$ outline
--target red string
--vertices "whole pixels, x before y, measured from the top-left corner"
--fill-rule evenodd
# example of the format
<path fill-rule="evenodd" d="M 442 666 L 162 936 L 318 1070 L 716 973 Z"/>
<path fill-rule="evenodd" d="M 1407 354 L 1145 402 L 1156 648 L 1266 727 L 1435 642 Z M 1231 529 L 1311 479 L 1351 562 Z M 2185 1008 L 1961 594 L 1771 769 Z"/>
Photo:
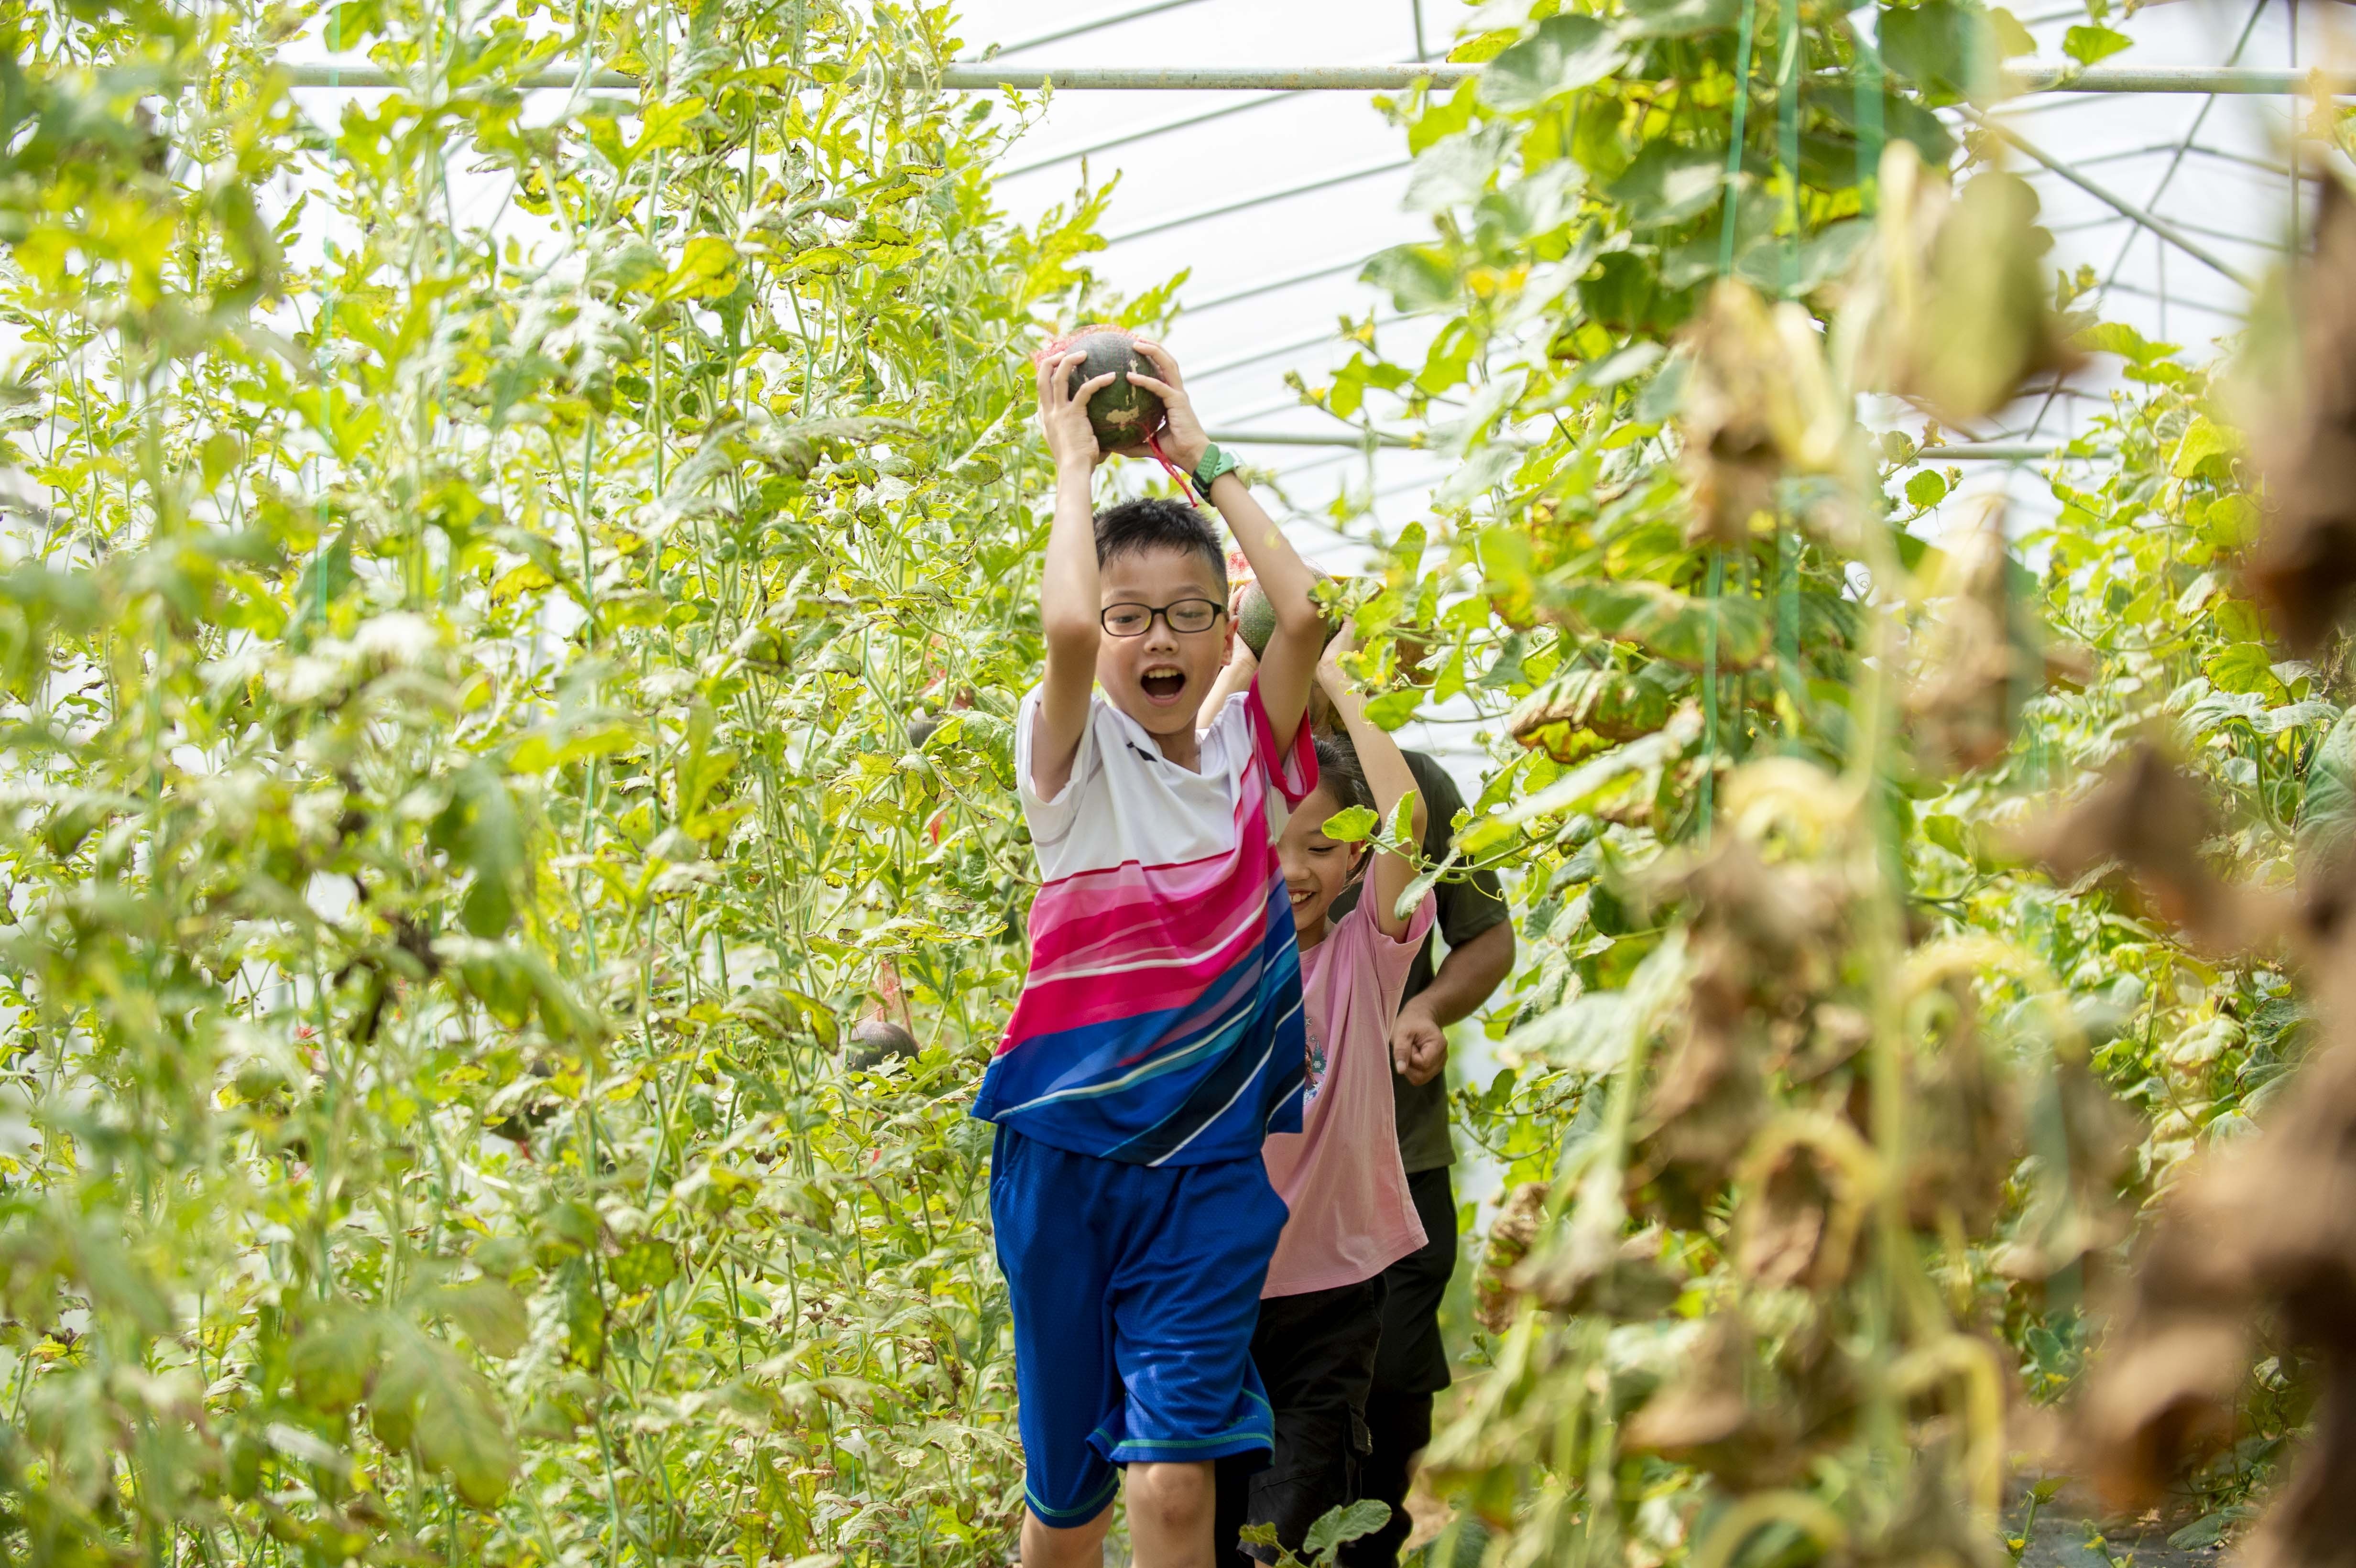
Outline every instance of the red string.
<path fill-rule="evenodd" d="M 1170 460 L 1160 446 L 1157 434 L 1149 434 L 1144 443 L 1156 460 L 1178 485 L 1190 502 L 1198 506 L 1202 499 L 1196 495 L 1187 475 L 1182 473 Z"/>

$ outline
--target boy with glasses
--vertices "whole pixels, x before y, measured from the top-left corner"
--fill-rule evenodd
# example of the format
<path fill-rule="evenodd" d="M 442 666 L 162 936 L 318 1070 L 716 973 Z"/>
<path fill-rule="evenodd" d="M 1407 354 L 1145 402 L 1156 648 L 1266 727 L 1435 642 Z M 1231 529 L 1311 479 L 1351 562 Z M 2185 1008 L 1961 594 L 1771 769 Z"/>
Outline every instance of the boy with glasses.
<path fill-rule="evenodd" d="M 1275 847 L 1289 811 L 1317 782 L 1303 717 L 1324 636 L 1307 568 L 1205 434 L 1166 349 L 1137 342 L 1155 375 L 1129 374 L 1164 402 L 1161 451 L 1184 466 L 1231 528 L 1278 620 L 1257 680 L 1196 731 L 1196 710 L 1233 649 L 1224 552 L 1201 514 L 1173 500 L 1136 500 L 1092 516 L 1090 477 L 1100 453 L 1086 409 L 1110 374 L 1070 386 L 1080 354 L 1043 355 L 1038 369 L 1042 424 L 1057 478 L 1041 594 L 1047 668 L 1016 719 L 1018 786 L 1043 877 L 1030 918 L 1031 973 L 973 1110 L 997 1125 L 991 1209 L 1014 1317 L 1019 1425 L 1026 1460 L 1023 1568 L 1097 1568 L 1120 1466 L 1130 1467 L 1129 1523 L 1137 1568 L 1210 1568 L 1214 1460 L 1269 1447 L 1271 1418 L 1248 1353 L 1263 1279 L 1287 1211 L 1268 1181 L 1259 1149 L 1268 1132 L 1298 1130 L 1306 1050 L 1292 919 Z"/>

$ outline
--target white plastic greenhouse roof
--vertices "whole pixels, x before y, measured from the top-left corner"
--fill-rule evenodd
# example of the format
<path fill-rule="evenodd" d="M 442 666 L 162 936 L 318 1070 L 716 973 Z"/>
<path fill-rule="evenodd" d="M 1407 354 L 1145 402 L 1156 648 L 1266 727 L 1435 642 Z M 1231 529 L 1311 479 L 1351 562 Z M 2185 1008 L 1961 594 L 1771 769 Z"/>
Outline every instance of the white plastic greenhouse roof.
<path fill-rule="evenodd" d="M 1001 199 L 1025 218 L 1070 195 L 1080 180 L 1119 177 L 1098 267 L 1119 288 L 1141 291 L 1185 269 L 1184 311 L 1171 335 L 1211 424 L 1272 434 L 1339 432 L 1336 422 L 1297 406 L 1282 378 L 1294 369 L 1314 381 L 1349 353 L 1332 338 L 1338 319 L 1375 316 L 1387 348 L 1413 352 L 1428 325 L 1387 322 L 1387 305 L 1355 278 L 1357 261 L 1386 246 L 1429 236 L 1429 219 L 1405 209 L 1405 141 L 1360 92 L 1065 91 L 1000 176 Z M 2018 98 L 1999 112 L 2019 135 L 2125 205 L 2158 216 L 2180 240 L 2244 278 L 2260 278 L 2288 240 L 2291 184 L 2285 133 L 2292 104 L 2283 98 L 2079 94 Z M 1066 67 L 1336 65 L 1440 59 L 1467 11 L 1452 0 L 1106 0 L 1082 10 L 1047 0 L 969 0 L 963 30 L 973 55 L 998 42 L 995 63 Z M 2060 267 L 2091 264 L 2109 283 L 2103 314 L 2197 352 L 2239 325 L 2244 286 L 2026 155 L 2012 162 L 2039 188 Z M 2108 65 L 2345 67 L 2356 54 L 2346 6 L 2243 0 L 2179 0 L 2113 21 L 2136 43 Z M 1279 469 L 1291 501 L 1314 514 L 1346 483 L 1376 496 L 1376 526 L 1393 530 L 1417 515 L 1440 468 L 1427 453 L 1269 445 L 1249 449 L 1250 461 Z M 1971 435 L 2045 448 L 2071 433 L 2091 411 L 2067 395 L 2028 402 Z M 2040 43 L 2039 62 L 2062 63 L 2062 33 L 2087 13 L 2059 7 L 2021 16 Z M 2040 486 L 1993 465 L 1970 488 L 2004 483 L 2032 507 Z M 1357 553 L 1328 535 L 1319 552 L 1342 568 Z M 2108 389 L 2080 377 L 2099 408 Z"/>
<path fill-rule="evenodd" d="M 1405 137 L 1373 107 L 1369 92 L 1063 91 L 1000 175 L 1001 200 L 1025 219 L 1118 173 L 1098 270 L 1123 291 L 1142 292 L 1184 269 L 1183 310 L 1170 335 L 1207 424 L 1271 435 L 1338 432 L 1339 423 L 1300 404 L 1283 377 L 1296 369 L 1313 384 L 1349 357 L 1335 325 L 1369 316 L 1394 357 L 1419 351 L 1430 323 L 1388 321 L 1387 303 L 1356 279 L 1359 261 L 1383 248 L 1430 236 L 1430 219 L 1406 210 Z M 2078 184 L 2021 155 L 2010 164 L 2038 188 L 2059 269 L 2091 265 L 2108 283 L 2098 309 L 2200 357 L 2241 324 L 2249 280 L 2264 277 L 2292 232 L 2286 132 L 2293 103 L 2276 96 L 2052 94 L 2015 99 L 1997 116 L 2019 138 L 2075 173 Z M 998 43 L 995 63 L 1045 67 L 1348 65 L 1443 58 L 1467 9 L 1454 0 L 1103 0 L 1077 8 L 1056 0 L 967 0 L 963 30 L 969 58 Z M 1244 448 L 1248 462 L 1278 470 L 1297 542 L 1323 566 L 1345 572 L 1363 561 L 1367 532 L 1392 534 L 1421 514 L 1445 466 L 1431 453 L 1266 444 Z M 2260 0 L 2177 0 L 2109 20 L 2136 42 L 2108 65 L 2344 68 L 2356 60 L 2348 5 Z M 2073 379 L 2079 393 L 2025 400 L 1966 436 L 2050 451 L 2109 403 L 2101 362 Z M 2022 464 L 1978 463 L 1942 510 L 1950 514 L 1992 488 L 2010 494 L 2016 528 L 2053 507 L 2041 476 Z M 1462 715 L 1414 723 L 1406 739 L 1440 754 L 1467 786 L 1477 784 L 1481 752 Z M 2087 11 L 2029 4 L 2017 13 L 2040 44 L 2036 62 L 2062 65 L 2062 35 Z M 1345 484 L 1375 503 L 1344 537 L 1322 516 Z M 2211 260 L 2199 260 L 2121 212 L 2121 205 L 2156 217 Z M 1890 409 L 1890 424 L 1920 423 L 1904 409 Z"/>

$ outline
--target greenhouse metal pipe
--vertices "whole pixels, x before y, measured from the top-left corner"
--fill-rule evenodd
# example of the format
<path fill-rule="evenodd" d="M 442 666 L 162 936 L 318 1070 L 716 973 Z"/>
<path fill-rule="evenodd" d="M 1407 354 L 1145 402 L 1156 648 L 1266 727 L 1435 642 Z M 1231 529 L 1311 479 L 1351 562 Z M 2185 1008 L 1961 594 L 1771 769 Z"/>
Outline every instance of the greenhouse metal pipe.
<path fill-rule="evenodd" d="M 2016 462 L 2064 461 L 2069 455 L 2060 449 L 2035 443 L 1988 442 L 1950 443 L 1919 448 L 1909 464 L 1949 460 Z M 2091 458 L 2113 456 L 2116 449 L 2105 446 L 2095 448 L 2086 455 Z"/>
<path fill-rule="evenodd" d="M 1415 63 L 1308 67 L 1025 67 L 992 62 L 951 63 L 933 78 L 913 71 L 901 78 L 910 86 L 936 85 L 945 90 L 1169 91 L 1290 92 L 1312 91 L 1405 91 L 1420 82 L 1450 88 L 1477 74 L 1481 68 L 1468 63 Z M 2008 84 L 2023 93 L 2298 95 L 2320 89 L 2334 97 L 2356 96 L 2356 72 L 2300 72 L 2256 68 L 2064 68 L 2028 66 L 2011 69 Z M 287 67 L 293 85 L 303 87 L 387 88 L 403 85 L 398 78 L 377 68 L 305 63 Z M 519 78 L 508 85 L 523 90 L 567 89 L 577 85 L 575 73 L 552 69 Z M 632 88 L 638 80 L 616 71 L 591 72 L 587 87 Z"/>
<path fill-rule="evenodd" d="M 1323 176 L 1314 180 L 1212 204 L 1104 236 L 1104 244 L 1108 247 L 1273 202 L 1410 167 L 1412 158 L 1391 158 Z"/>
<path fill-rule="evenodd" d="M 2277 176 L 2286 176 L 2289 172 L 2286 165 L 2254 155 L 2211 146 L 2196 142 L 2170 141 L 2148 145 L 2111 151 L 2076 159 L 2075 164 L 2082 169 L 2100 165 L 2162 155 L 2200 155 L 2236 164 Z M 2316 177 L 2311 170 L 2307 177 Z"/>
<path fill-rule="evenodd" d="M 2188 219 L 2178 219 L 2179 225 L 2190 232 L 2267 250 L 2286 252 L 2293 249 L 2289 241 L 2232 231 Z"/>
<path fill-rule="evenodd" d="M 1423 80 L 1449 87 L 1479 73 L 1479 65 L 1415 63 L 1296 67 L 1089 67 L 1069 68 L 1001 66 L 993 61 L 986 65 L 958 64 L 943 69 L 939 85 L 951 90 L 991 90 L 1003 87 L 1027 91 L 1051 85 L 1055 91 L 1402 91 Z"/>
<path fill-rule="evenodd" d="M 1475 65 L 1370 65 L 1294 68 L 1219 67 L 1028 67 L 991 62 L 960 61 L 945 66 L 931 82 L 950 91 L 1035 90 L 1049 86 L 1057 91 L 1244 91 L 1270 92 L 1403 90 L 1422 80 L 1451 86 L 1478 72 Z M 405 85 L 399 78 L 378 68 L 304 63 L 287 67 L 294 85 L 302 87 L 386 88 Z M 576 85 L 574 73 L 556 69 L 523 76 L 508 85 L 525 90 L 565 89 Z M 589 87 L 637 87 L 637 78 L 611 70 L 591 73 Z M 903 79 L 910 87 L 926 84 L 926 73 L 911 70 Z"/>
<path fill-rule="evenodd" d="M 958 64 L 942 71 L 941 85 L 950 89 L 1032 88 L 1047 85 L 1065 91 L 1403 91 L 1424 80 L 1437 86 L 1452 86 L 1479 72 L 1478 65 L 1449 63 L 1275 68 L 1248 67 L 1011 68 Z M 2075 68 L 2023 65 L 2008 71 L 2007 84 L 2020 92 L 2293 95 L 2311 91 L 2319 85 L 2334 96 L 2356 95 L 2356 72 L 2296 72 L 2255 68 Z"/>
<path fill-rule="evenodd" d="M 2247 67 L 2073 67 L 2025 65 L 2007 68 L 2007 83 L 2021 93 L 2066 92 L 2157 94 L 2303 95 L 2319 89 L 2332 96 L 2356 95 L 2356 73 L 2346 71 L 2305 71 Z"/>
<path fill-rule="evenodd" d="M 2255 290 L 2255 281 L 2225 261 L 2169 220 L 2126 200 L 2061 160 L 2055 158 L 1999 121 L 1968 107 L 1965 112 L 1977 123 L 2053 173 L 2246 289 Z"/>
<path fill-rule="evenodd" d="M 2246 313 L 2243 310 L 2222 305 L 2183 293 L 2162 294 L 2159 291 L 2138 284 L 2115 279 L 2106 285 L 2110 291 L 2158 301 L 2163 300 L 2172 309 L 2189 309 L 2216 316 L 2231 323 L 2243 324 Z"/>
<path fill-rule="evenodd" d="M 2034 443 L 1980 442 L 1950 443 L 1919 448 L 1911 462 L 1917 463 L 1944 460 L 2026 462 L 2063 459 L 2066 454 L 2060 449 Z M 1368 436 L 1330 432 L 1255 432 L 1225 429 L 1209 432 L 1209 439 L 1220 444 L 1344 448 L 1365 451 L 1368 443 Z M 1387 432 L 1373 432 L 1373 444 L 1382 448 L 1429 451 L 1420 439 Z M 2110 456 L 2113 448 L 2097 448 L 2091 456 Z"/>

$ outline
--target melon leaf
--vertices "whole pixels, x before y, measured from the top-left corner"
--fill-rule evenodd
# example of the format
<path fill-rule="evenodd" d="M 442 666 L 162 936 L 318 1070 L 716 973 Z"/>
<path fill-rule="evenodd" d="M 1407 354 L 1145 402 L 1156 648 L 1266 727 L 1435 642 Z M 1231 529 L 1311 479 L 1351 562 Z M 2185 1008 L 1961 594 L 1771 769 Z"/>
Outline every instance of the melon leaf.
<path fill-rule="evenodd" d="M 1532 37 L 1505 49 L 1479 76 L 1481 97 L 1494 108 L 1509 111 L 1535 110 L 1551 97 L 1590 86 L 1618 69 L 1625 61 L 1625 50 L 1610 27 L 1597 16 L 1569 13 L 1545 19 Z"/>

